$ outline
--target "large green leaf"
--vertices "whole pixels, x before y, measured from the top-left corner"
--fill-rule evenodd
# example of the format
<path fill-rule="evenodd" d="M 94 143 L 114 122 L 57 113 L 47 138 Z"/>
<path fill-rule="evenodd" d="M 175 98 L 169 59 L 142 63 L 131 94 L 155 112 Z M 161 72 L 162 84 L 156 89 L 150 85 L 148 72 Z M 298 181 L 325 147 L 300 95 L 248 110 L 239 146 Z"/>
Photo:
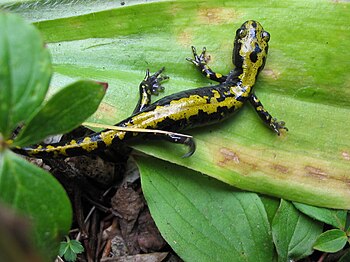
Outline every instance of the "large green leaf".
<path fill-rule="evenodd" d="M 301 259 L 312 253 L 312 248 L 318 236 L 322 231 L 323 227 L 323 223 L 318 223 L 298 211 L 292 204 L 282 199 L 280 205 L 272 222 L 272 233 L 278 256 L 278 261 L 296 261 Z"/>
<path fill-rule="evenodd" d="M 41 108 L 21 131 L 14 141 L 14 145 L 21 146 L 38 143 L 46 137 L 50 135 L 65 133 L 77 127 L 87 118 L 96 111 L 105 93 L 105 89 L 102 85 L 89 81 L 79 81 L 64 88 L 51 97 L 49 101 Z"/>
<path fill-rule="evenodd" d="M 13 208 L 20 214 L 28 217 L 33 224 L 33 240 L 44 256 L 54 258 L 57 254 L 61 237 L 69 231 L 72 216 L 72 212 L 70 202 L 63 188 L 49 173 L 30 163 L 8 150 L 0 153 L 0 200 Z"/>
<path fill-rule="evenodd" d="M 326 223 L 340 229 L 345 230 L 346 225 L 347 211 L 343 210 L 332 210 L 330 209 L 311 206 L 299 203 L 293 203 L 296 208 L 300 211 L 309 216 L 313 218 Z"/>
<path fill-rule="evenodd" d="M 186 261 L 234 261 L 259 261 L 264 262 L 273 260 L 274 252 L 270 230 L 270 226 L 264 206 L 257 194 L 238 191 L 234 191 L 226 185 L 185 168 L 168 164 L 163 161 L 156 160 L 152 158 L 143 158 L 138 160 L 142 179 L 142 186 L 148 205 L 158 227 L 161 231 L 163 236 L 176 252 Z"/>
<path fill-rule="evenodd" d="M 231 45 L 235 30 L 247 19 L 257 19 L 271 35 L 269 54 L 266 66 L 256 85 L 256 93 L 269 111 L 278 118 L 286 122 L 289 132 L 279 138 L 266 128 L 248 106 L 233 118 L 220 125 L 189 131 L 196 137 L 198 151 L 188 159 L 181 159 L 183 148 L 166 143 L 150 143 L 136 147 L 147 153 L 207 174 L 237 187 L 314 205 L 337 208 L 350 208 L 350 133 L 345 131 L 349 128 L 350 106 L 349 70 L 350 66 L 349 40 L 350 30 L 348 23 L 349 3 L 323 0 L 299 1 L 219 1 L 203 1 L 175 1 L 129 6 L 76 16 L 46 20 L 47 13 L 43 12 L 42 19 L 35 17 L 37 27 L 41 30 L 53 54 L 56 74 L 54 87 L 61 86 L 75 78 L 86 77 L 108 82 L 110 87 L 100 110 L 95 116 L 99 121 L 112 124 L 128 116 L 134 107 L 138 96 L 138 85 L 144 74 L 144 69 L 149 68 L 154 71 L 165 65 L 171 79 L 166 85 L 166 94 L 208 84 L 185 59 L 191 55 L 189 46 L 206 47 L 212 58 L 210 64 L 213 69 L 225 73 L 231 69 Z M 45 10 L 43 3 L 37 10 Z M 30 13 L 21 12 L 30 19 Z"/>
<path fill-rule="evenodd" d="M 321 251 L 326 252 L 334 253 L 340 250 L 345 246 L 348 241 L 348 238 L 345 232 L 341 230 L 337 229 L 332 229 L 321 234 L 318 238 L 314 245 L 314 248 Z"/>
<path fill-rule="evenodd" d="M 6 140 L 8 139 L 12 131 L 21 123 L 29 118 L 40 104 L 42 103 L 47 91 L 49 82 L 52 72 L 49 53 L 45 48 L 38 30 L 32 25 L 24 22 L 20 17 L 6 14 L 0 11 L 0 108 L 0 131 Z"/>

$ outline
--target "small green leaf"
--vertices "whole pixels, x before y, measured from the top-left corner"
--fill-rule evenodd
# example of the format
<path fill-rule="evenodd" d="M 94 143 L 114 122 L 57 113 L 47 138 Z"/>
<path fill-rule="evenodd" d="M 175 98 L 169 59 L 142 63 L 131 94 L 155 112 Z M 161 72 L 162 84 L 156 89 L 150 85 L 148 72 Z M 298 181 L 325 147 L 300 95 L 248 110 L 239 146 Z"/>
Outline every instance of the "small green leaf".
<path fill-rule="evenodd" d="M 345 229 L 346 219 L 347 215 L 347 211 L 343 210 L 338 210 L 323 208 L 308 205 L 294 202 L 294 206 L 300 211 L 309 216 L 320 221 L 341 229 Z"/>
<path fill-rule="evenodd" d="M 279 261 L 287 261 L 300 259 L 312 253 L 312 247 L 317 237 L 322 231 L 322 224 L 316 221 L 315 221 L 301 213 L 289 202 L 284 200 L 281 200 L 280 206 L 272 222 L 272 232 L 273 238 L 277 251 L 279 257 Z"/>
<path fill-rule="evenodd" d="M 62 241 L 60 244 L 58 255 L 59 253 L 59 256 L 64 256 L 64 255 L 67 251 L 69 249 L 69 245 L 68 242 Z"/>
<path fill-rule="evenodd" d="M 259 197 L 255 193 L 242 192 L 210 178 L 182 167 L 171 165 L 163 161 L 147 158 L 141 158 L 136 161 L 140 167 L 143 191 L 152 215 L 163 236 L 180 257 L 186 261 L 232 261 L 233 257 L 237 261 L 272 261 L 274 252 L 268 219 L 263 205 Z"/>
<path fill-rule="evenodd" d="M 102 85 L 89 81 L 79 81 L 64 88 L 54 95 L 41 109 L 25 127 L 15 140 L 13 145 L 22 146 L 36 143 L 42 140 L 49 135 L 65 133 L 80 125 L 88 117 L 95 112 L 105 93 L 105 89 Z"/>
<path fill-rule="evenodd" d="M 72 212 L 70 202 L 63 188 L 53 176 L 40 168 L 35 166 L 8 150 L 0 154 L 0 200 L 19 212 L 19 213 L 28 217 L 33 224 L 33 237 L 34 241 L 43 254 L 47 256 L 54 257 L 57 253 L 61 237 L 66 234 L 70 227 L 72 216 Z"/>
<path fill-rule="evenodd" d="M 78 254 L 83 252 L 84 250 L 84 248 L 80 242 L 76 240 L 70 240 L 70 247 L 74 253 Z"/>
<path fill-rule="evenodd" d="M 345 232 L 341 230 L 337 229 L 333 229 L 325 232 L 320 235 L 317 239 L 314 245 L 314 249 L 322 251 L 331 253 L 336 252 L 340 250 L 344 247 L 348 240 L 348 237 L 347 237 Z"/>
<path fill-rule="evenodd" d="M 73 252 L 73 250 L 69 248 L 64 255 L 65 260 L 70 261 L 68 262 L 72 262 L 76 261 L 77 255 L 77 254 Z"/>
<path fill-rule="evenodd" d="M 62 258 L 63 255 L 64 257 L 67 261 L 75 261 L 77 257 L 77 254 L 81 253 L 85 250 L 84 249 L 80 242 L 75 240 L 70 240 L 68 237 L 67 242 L 61 242 L 60 245 L 59 254 Z"/>
<path fill-rule="evenodd" d="M 21 18 L 14 15 L 1 12 L 0 15 L 0 134 L 1 132 L 6 140 L 18 124 L 28 119 L 42 102 L 46 94 L 52 72 L 49 52 L 44 46 L 42 39 L 37 29 L 32 25 L 27 23 Z"/>

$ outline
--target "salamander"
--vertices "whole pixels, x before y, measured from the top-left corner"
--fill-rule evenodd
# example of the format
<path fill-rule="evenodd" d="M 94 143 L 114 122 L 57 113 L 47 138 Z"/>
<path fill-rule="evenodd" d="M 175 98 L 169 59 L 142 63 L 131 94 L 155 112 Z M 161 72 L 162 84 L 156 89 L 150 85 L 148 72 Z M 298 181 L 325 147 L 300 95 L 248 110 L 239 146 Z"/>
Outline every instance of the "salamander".
<path fill-rule="evenodd" d="M 193 58 L 187 58 L 203 75 L 219 84 L 179 92 L 162 98 L 151 104 L 151 96 L 156 95 L 164 89 L 161 83 L 169 77 L 162 75 L 164 68 L 151 75 L 148 69 L 145 77 L 139 86 L 139 99 L 133 114 L 129 117 L 116 124 L 116 126 L 122 127 L 148 129 L 155 129 L 176 132 L 195 127 L 211 124 L 222 121 L 237 111 L 247 102 L 251 104 L 264 123 L 279 135 L 281 130 L 287 130 L 283 121 L 279 121 L 269 114 L 253 91 L 254 85 L 259 74 L 265 65 L 268 51 L 268 43 L 271 35 L 256 21 L 250 20 L 243 23 L 241 27 L 236 31 L 232 56 L 233 69 L 226 75 L 214 72 L 207 64 L 205 47 L 199 55 L 194 47 L 192 47 Z M 40 145 L 14 149 L 18 153 L 34 157 L 43 158 L 75 156 L 100 152 L 107 149 L 140 137 L 163 139 L 175 143 L 187 145 L 189 149 L 186 158 L 195 152 L 195 144 L 193 138 L 179 136 L 173 133 L 165 134 L 158 134 L 113 130 L 108 129 L 64 143 L 60 142 L 48 145 Z"/>

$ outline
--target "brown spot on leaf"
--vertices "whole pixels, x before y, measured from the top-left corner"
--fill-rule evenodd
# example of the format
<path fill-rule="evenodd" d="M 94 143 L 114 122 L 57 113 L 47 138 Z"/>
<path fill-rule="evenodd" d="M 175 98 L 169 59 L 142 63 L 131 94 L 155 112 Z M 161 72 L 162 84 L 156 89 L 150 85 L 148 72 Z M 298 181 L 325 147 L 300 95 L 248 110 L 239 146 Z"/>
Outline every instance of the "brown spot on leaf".
<path fill-rule="evenodd" d="M 201 22 L 212 25 L 215 24 L 222 24 L 227 22 L 231 22 L 232 20 L 236 20 L 239 16 L 237 12 L 235 10 L 226 8 L 203 8 L 205 9 L 200 9 L 199 12 L 198 16 Z"/>
<path fill-rule="evenodd" d="M 93 119 L 90 121 L 97 121 L 103 118 L 104 122 L 113 124 L 117 122 L 116 117 L 117 114 L 118 116 L 118 110 L 117 108 L 113 106 L 108 104 L 108 103 L 103 102 L 99 105 L 98 109 L 93 115 L 91 119 Z"/>
<path fill-rule="evenodd" d="M 349 0 L 332 0 L 330 1 L 336 4 L 338 4 L 342 2 L 346 2 Z"/>
<path fill-rule="evenodd" d="M 350 156 L 349 152 L 345 151 L 343 153 L 342 151 L 342 156 L 345 160 L 350 161 Z"/>
<path fill-rule="evenodd" d="M 278 72 L 278 71 L 266 68 L 266 69 L 263 70 L 261 74 L 262 75 L 263 75 L 269 78 L 276 80 L 279 78 L 280 74 L 280 72 Z"/>
<path fill-rule="evenodd" d="M 219 152 L 223 157 L 223 159 L 219 161 L 218 165 L 223 166 L 227 165 L 227 163 L 230 163 L 235 162 L 233 163 L 239 164 L 240 162 L 240 160 L 237 154 L 231 150 L 227 148 L 223 147 L 224 148 L 220 148 Z"/>
<path fill-rule="evenodd" d="M 189 47 L 193 42 L 193 36 L 192 29 L 186 29 L 182 31 L 177 35 L 177 42 L 178 42 L 183 46 Z"/>
<path fill-rule="evenodd" d="M 305 166 L 305 170 L 307 173 L 307 175 L 318 177 L 320 179 L 326 179 L 327 177 L 327 173 L 319 168 L 314 167 L 310 166 Z"/>
<path fill-rule="evenodd" d="M 272 167 L 272 169 L 278 172 L 283 173 L 285 174 L 289 172 L 289 171 L 288 167 L 281 165 L 277 164 L 273 164 Z"/>

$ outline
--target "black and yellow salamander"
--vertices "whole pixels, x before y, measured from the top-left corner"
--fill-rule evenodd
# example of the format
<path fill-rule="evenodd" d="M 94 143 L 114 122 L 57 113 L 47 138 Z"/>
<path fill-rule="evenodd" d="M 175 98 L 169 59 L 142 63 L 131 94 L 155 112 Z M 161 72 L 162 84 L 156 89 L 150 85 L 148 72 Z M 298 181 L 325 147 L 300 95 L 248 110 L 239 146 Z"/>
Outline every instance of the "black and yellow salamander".
<path fill-rule="evenodd" d="M 161 75 L 163 68 L 151 76 L 148 69 L 145 78 L 140 84 L 139 89 L 140 95 L 138 103 L 132 115 L 119 123 L 115 126 L 146 129 L 155 129 L 176 132 L 186 129 L 210 124 L 221 121 L 234 113 L 243 106 L 246 101 L 250 103 L 263 121 L 278 135 L 282 129 L 287 130 L 283 121 L 278 121 L 267 112 L 252 90 L 259 73 L 264 67 L 268 51 L 268 43 L 270 36 L 268 32 L 264 30 L 260 23 L 251 20 L 245 22 L 236 32 L 232 60 L 235 67 L 227 76 L 214 72 L 206 64 L 205 47 L 199 56 L 193 46 L 192 49 L 194 59 L 186 58 L 198 68 L 206 77 L 220 83 L 216 85 L 183 91 L 165 97 L 151 104 L 151 96 L 163 90 L 161 82 L 168 78 Z M 38 158 L 75 156 L 100 152 L 110 147 L 117 146 L 136 137 L 160 138 L 173 142 L 189 146 L 189 152 L 184 156 L 191 156 L 195 150 L 195 145 L 192 138 L 179 136 L 173 133 L 165 134 L 140 133 L 128 131 L 107 130 L 64 143 L 57 143 L 49 145 L 40 145 L 14 149 L 18 153 Z"/>

